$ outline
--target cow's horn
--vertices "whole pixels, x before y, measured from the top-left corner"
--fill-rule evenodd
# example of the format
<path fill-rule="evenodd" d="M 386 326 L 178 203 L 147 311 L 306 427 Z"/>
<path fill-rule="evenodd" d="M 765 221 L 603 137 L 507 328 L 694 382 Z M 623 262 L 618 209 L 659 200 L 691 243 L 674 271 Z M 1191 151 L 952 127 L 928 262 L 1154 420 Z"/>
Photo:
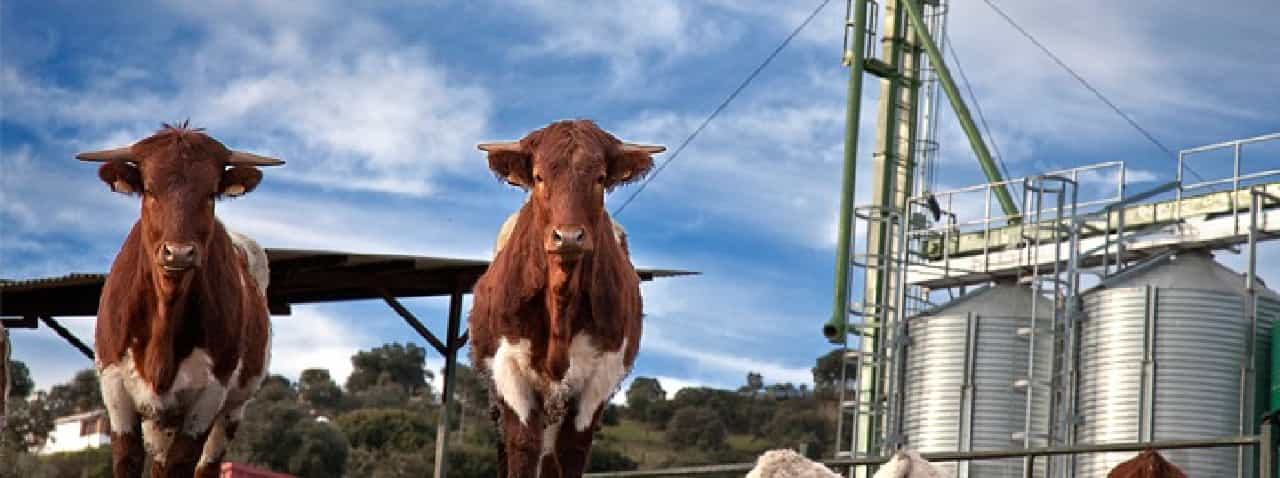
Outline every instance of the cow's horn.
<path fill-rule="evenodd" d="M 81 153 L 77 154 L 76 158 L 83 161 L 104 162 L 109 162 L 118 160 L 125 161 L 136 161 L 129 146 L 115 149 Z"/>
<path fill-rule="evenodd" d="M 666 146 L 656 145 L 648 145 L 632 143 L 623 143 L 620 148 L 626 151 L 633 151 L 642 152 L 650 154 L 654 154 L 663 152 L 666 150 Z"/>
<path fill-rule="evenodd" d="M 285 161 L 279 159 L 262 156 L 237 150 L 232 150 L 228 163 L 232 165 L 263 166 L 277 166 L 285 164 Z"/>
<path fill-rule="evenodd" d="M 523 147 L 519 141 L 512 141 L 508 142 L 501 142 L 481 143 L 477 145 L 477 149 L 491 153 L 498 152 L 519 152 L 523 151 Z"/>

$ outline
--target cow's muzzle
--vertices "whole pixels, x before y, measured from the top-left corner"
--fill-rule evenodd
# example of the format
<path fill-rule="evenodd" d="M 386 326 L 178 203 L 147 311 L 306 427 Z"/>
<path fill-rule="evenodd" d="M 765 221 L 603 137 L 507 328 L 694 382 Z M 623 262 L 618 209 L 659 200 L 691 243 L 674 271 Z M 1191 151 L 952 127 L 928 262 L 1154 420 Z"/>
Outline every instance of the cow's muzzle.
<path fill-rule="evenodd" d="M 593 245 L 585 228 L 578 225 L 562 225 L 551 228 L 544 248 L 549 253 L 565 256 L 579 256 L 591 251 Z"/>
<path fill-rule="evenodd" d="M 167 272 L 180 272 L 199 266 L 199 257 L 196 244 L 188 242 L 162 242 L 157 252 L 157 263 Z"/>

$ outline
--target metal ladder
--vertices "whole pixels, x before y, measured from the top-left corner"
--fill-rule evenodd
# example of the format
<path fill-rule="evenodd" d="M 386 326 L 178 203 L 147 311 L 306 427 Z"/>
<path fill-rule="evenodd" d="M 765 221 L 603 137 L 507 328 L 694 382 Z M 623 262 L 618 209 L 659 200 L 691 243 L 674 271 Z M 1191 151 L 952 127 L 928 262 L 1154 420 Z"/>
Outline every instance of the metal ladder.
<path fill-rule="evenodd" d="M 892 452 L 901 443 L 900 420 L 903 391 L 901 385 L 903 362 L 901 358 L 905 351 L 905 325 L 900 318 L 900 302 L 903 298 L 904 268 L 893 266 L 901 263 L 902 253 L 888 261 L 876 260 L 895 251 L 903 251 L 902 242 L 907 235 L 901 211 L 873 206 L 863 206 L 854 209 L 855 223 L 879 223 L 888 231 L 896 231 L 882 240 L 878 250 L 871 250 L 871 242 L 864 241 L 864 253 L 854 253 L 851 265 L 853 270 L 859 270 L 868 276 L 877 275 L 885 276 L 877 297 L 868 297 L 864 290 L 862 302 L 850 305 L 846 329 L 859 340 L 855 348 L 846 335 L 843 355 L 846 370 L 871 371 L 870 376 L 858 375 L 854 389 L 841 386 L 836 441 L 836 457 L 854 458 L 872 456 Z M 871 443 L 863 443 L 858 433 L 859 423 L 866 421 L 871 432 Z M 888 280 L 887 274 L 895 274 L 896 278 Z M 869 350 L 865 344 L 875 344 Z M 889 267 L 878 266 L 887 263 Z"/>
<path fill-rule="evenodd" d="M 1052 416 L 1058 404 L 1070 400 L 1069 380 L 1059 374 L 1058 364 L 1065 363 L 1071 350 L 1066 305 L 1069 298 L 1074 297 L 1074 228 L 1070 218 L 1074 216 L 1077 198 L 1075 181 L 1064 176 L 1046 175 L 1026 178 L 1023 182 L 1023 224 L 1021 231 L 1027 270 L 1018 282 L 1028 286 L 1032 293 L 1029 326 L 1017 328 L 1016 335 L 1027 340 L 1028 354 L 1026 374 L 1014 382 L 1015 389 L 1025 393 L 1023 431 L 1012 436 L 1013 440 L 1022 442 L 1022 447 L 1045 446 L 1057 441 Z M 1047 464 L 1038 471 L 1029 457 L 1023 461 L 1023 476 L 1048 476 L 1054 466 Z M 1046 366 L 1037 362 L 1038 347 L 1052 346 L 1048 375 L 1042 377 L 1038 368 Z M 1041 323 L 1040 297 L 1053 298 L 1048 324 Z M 1033 410 L 1037 401 L 1049 401 L 1044 422 L 1040 423 Z M 1042 246 L 1052 246 L 1052 257 L 1041 257 Z M 1043 333 L 1049 336 L 1049 344 L 1043 343 Z M 1067 255 L 1063 254 L 1064 241 L 1068 247 Z"/>

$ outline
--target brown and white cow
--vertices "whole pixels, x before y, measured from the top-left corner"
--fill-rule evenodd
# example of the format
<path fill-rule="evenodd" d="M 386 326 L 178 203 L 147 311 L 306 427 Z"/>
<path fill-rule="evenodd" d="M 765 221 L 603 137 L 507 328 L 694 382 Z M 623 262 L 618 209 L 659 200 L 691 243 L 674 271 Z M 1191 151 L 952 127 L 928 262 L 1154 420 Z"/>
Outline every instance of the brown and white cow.
<path fill-rule="evenodd" d="M 267 284 L 266 256 L 255 242 L 225 229 L 213 213 L 218 199 L 252 192 L 263 176 L 255 166 L 278 165 L 284 162 L 228 149 L 215 139 L 185 124 L 165 128 L 129 147 L 76 155 L 80 160 L 105 162 L 98 171 L 101 179 L 117 192 L 141 197 L 141 217 L 129 233 L 112 266 L 100 300 L 96 332 L 96 363 L 112 429 L 113 476 L 124 478 L 140 476 L 145 455 L 152 458 L 152 477 L 216 477 L 222 456 L 243 415 L 244 404 L 253 396 L 266 372 L 269 358 L 270 325 L 265 295 Z"/>
<path fill-rule="evenodd" d="M 651 155 L 665 148 L 623 143 L 588 120 L 557 122 L 532 133 L 517 142 L 480 144 L 488 154 L 489 167 L 498 177 L 529 192 L 529 198 L 514 221 L 508 238 L 474 289 L 474 302 L 469 321 L 473 364 L 491 376 L 491 393 L 502 438 L 499 448 L 499 474 L 511 477 L 581 477 L 601 411 L 633 364 L 640 343 L 642 308 L 638 277 L 604 207 L 604 194 L 612 188 L 641 178 L 652 166 Z"/>

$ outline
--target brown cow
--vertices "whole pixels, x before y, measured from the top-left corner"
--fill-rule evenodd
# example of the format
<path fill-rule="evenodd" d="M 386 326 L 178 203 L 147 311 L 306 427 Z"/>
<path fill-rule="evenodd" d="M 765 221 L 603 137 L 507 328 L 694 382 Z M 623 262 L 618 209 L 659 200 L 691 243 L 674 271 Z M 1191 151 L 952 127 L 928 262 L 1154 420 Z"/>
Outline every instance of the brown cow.
<path fill-rule="evenodd" d="M 144 456 L 152 457 L 152 477 L 217 477 L 221 458 L 243 415 L 244 405 L 257 389 L 268 368 L 270 327 L 265 295 L 267 282 L 265 254 L 255 242 L 226 230 L 213 214 L 217 198 L 240 196 L 253 190 L 262 178 L 257 165 L 280 165 L 282 161 L 230 150 L 216 140 L 186 125 L 166 126 L 159 132 L 129 147 L 76 155 L 81 160 L 104 162 L 98 176 L 116 192 L 141 196 L 141 217 L 130 232 L 112 266 L 100 299 L 96 333 L 96 363 L 112 429 L 113 477 L 140 477 Z"/>
<path fill-rule="evenodd" d="M 511 477 L 579 477 L 583 473 L 601 410 L 629 371 L 639 347 L 642 311 L 639 280 L 604 208 L 604 194 L 612 188 L 641 178 L 652 166 L 651 154 L 663 151 L 664 147 L 623 143 L 588 120 L 556 122 L 516 142 L 481 144 L 480 149 L 488 152 L 489 167 L 499 178 L 529 191 L 531 197 L 521 209 L 507 240 L 475 287 L 474 303 L 469 320 L 473 364 L 489 374 L 495 414 L 502 437 L 499 447 L 499 474 Z"/>

